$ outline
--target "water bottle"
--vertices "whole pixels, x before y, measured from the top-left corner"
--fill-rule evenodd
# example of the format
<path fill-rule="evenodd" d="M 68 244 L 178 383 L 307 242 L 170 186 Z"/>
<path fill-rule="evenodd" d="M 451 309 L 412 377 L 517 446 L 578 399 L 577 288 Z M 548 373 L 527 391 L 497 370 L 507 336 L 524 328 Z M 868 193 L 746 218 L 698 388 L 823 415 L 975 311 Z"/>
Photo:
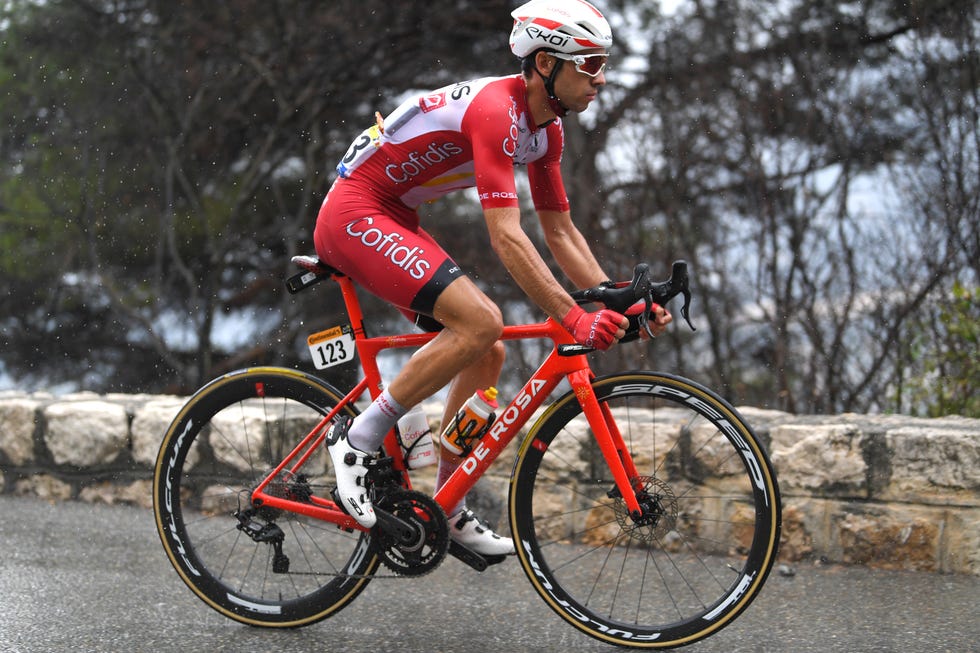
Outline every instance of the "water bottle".
<path fill-rule="evenodd" d="M 489 429 L 495 417 L 495 410 L 499 407 L 496 399 L 498 392 L 494 386 L 484 390 L 477 391 L 473 396 L 469 398 L 441 435 L 441 444 L 458 457 L 466 455 L 471 451 L 473 446 Z"/>
<path fill-rule="evenodd" d="M 397 421 L 399 440 L 406 466 L 410 469 L 416 469 L 434 464 L 437 460 L 436 454 L 427 417 L 421 405 L 417 404 Z"/>

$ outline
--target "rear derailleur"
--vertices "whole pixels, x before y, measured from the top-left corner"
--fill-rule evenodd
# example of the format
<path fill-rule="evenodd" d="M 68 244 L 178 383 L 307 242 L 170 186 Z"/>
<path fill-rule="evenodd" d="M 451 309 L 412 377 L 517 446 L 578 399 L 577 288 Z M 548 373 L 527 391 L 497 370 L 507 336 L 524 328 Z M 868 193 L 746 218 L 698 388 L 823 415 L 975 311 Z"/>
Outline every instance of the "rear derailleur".
<path fill-rule="evenodd" d="M 274 573 L 281 574 L 288 573 L 290 564 L 289 558 L 283 553 L 284 532 L 274 521 L 263 521 L 260 517 L 260 509 L 250 508 L 237 511 L 234 515 L 238 521 L 236 528 L 246 534 L 255 542 L 271 544 L 273 551 L 272 569 Z"/>

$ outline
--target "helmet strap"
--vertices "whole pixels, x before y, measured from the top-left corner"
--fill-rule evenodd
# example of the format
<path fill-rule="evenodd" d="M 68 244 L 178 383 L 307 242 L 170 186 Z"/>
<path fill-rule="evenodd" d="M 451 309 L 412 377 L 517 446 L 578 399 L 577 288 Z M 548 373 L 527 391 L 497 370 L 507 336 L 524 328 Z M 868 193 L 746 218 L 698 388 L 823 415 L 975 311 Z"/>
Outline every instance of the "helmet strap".
<path fill-rule="evenodd" d="M 556 58 L 556 64 L 551 71 L 550 75 L 546 76 L 540 71 L 535 63 L 533 67 L 535 72 L 542 78 L 548 98 L 549 108 L 559 117 L 564 117 L 569 113 L 569 108 L 565 107 L 555 93 L 554 88 L 555 79 L 564 61 Z"/>

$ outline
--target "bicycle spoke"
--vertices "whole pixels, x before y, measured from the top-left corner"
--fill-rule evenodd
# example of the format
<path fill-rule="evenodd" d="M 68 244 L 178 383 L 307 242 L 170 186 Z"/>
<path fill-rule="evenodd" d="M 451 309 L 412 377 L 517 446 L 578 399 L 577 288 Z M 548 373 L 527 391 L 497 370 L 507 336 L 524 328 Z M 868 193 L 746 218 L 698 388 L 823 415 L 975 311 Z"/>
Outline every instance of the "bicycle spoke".
<path fill-rule="evenodd" d="M 762 449 L 747 450 L 744 446 L 755 438 L 728 406 L 702 389 L 657 374 L 625 374 L 620 388 L 615 377 L 595 383 L 599 400 L 608 392 L 607 406 L 641 476 L 632 480 L 642 512 L 630 513 L 619 494 L 574 396 L 566 395 L 528 437 L 536 446 L 524 446 L 518 461 L 511 526 L 528 549 L 518 555 L 534 586 L 567 621 L 600 639 L 635 646 L 649 642 L 661 647 L 704 637 L 746 607 L 772 565 L 778 529 L 774 479 Z M 751 470 L 761 467 L 770 482 L 766 496 L 756 487 Z M 737 438 L 728 435 L 739 429 Z"/>
<path fill-rule="evenodd" d="M 190 587 L 204 600 L 230 618 L 254 625 L 293 626 L 320 620 L 351 600 L 362 590 L 379 562 L 367 547 L 366 534 L 352 534 L 304 515 L 252 502 L 252 491 L 265 479 L 341 399 L 341 395 L 309 376 L 277 368 L 261 368 L 258 372 L 244 371 L 220 378 L 195 395 L 164 437 L 162 467 L 155 476 L 154 491 L 158 530 L 172 561 Z M 331 478 L 326 451 L 312 452 L 300 470 L 272 478 L 264 488 L 269 495 L 293 501 L 309 501 L 310 495 L 326 496 L 330 486 L 321 479 Z"/>

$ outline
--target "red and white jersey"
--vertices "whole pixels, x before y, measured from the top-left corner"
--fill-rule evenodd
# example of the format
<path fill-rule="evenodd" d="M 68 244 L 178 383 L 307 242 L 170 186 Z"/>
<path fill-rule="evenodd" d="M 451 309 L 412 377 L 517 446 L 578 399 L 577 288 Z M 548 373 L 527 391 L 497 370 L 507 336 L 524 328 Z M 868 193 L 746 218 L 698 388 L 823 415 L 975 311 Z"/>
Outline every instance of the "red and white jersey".
<path fill-rule="evenodd" d="M 560 120 L 538 129 L 530 119 L 525 81 L 520 75 L 504 77 L 484 78 L 460 83 L 410 98 L 384 119 L 383 126 L 376 125 L 364 131 L 352 144 L 336 169 L 340 177 L 352 183 L 363 185 L 366 191 L 387 198 L 396 198 L 411 209 L 453 191 L 476 186 L 483 208 L 516 207 L 518 203 L 514 174 L 514 165 L 526 165 L 535 206 L 539 210 L 567 210 L 569 206 L 560 171 L 563 136 Z"/>

